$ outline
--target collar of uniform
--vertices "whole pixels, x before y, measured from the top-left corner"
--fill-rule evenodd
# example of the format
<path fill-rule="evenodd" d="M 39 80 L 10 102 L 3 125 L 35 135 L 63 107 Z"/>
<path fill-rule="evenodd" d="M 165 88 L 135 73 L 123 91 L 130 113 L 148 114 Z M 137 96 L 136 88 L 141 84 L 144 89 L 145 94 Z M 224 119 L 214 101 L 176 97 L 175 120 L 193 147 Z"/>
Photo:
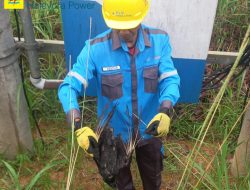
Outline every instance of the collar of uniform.
<path fill-rule="evenodd" d="M 120 40 L 118 33 L 116 30 L 112 30 L 112 35 L 111 33 L 112 41 L 112 49 L 113 51 L 118 49 L 118 48 L 122 47 L 123 50 L 128 52 L 129 51 L 126 43 Z"/>
<path fill-rule="evenodd" d="M 148 46 L 146 47 L 151 47 L 151 45 L 149 39 L 149 33 L 147 33 L 144 26 L 142 24 L 138 32 L 137 45 L 136 45 L 140 52 L 144 51 L 145 47 Z"/>
<path fill-rule="evenodd" d="M 112 40 L 112 50 L 115 50 L 121 47 L 121 43 L 117 32 L 116 30 L 112 30 L 111 36 Z"/>
<path fill-rule="evenodd" d="M 141 28 L 144 41 L 145 46 L 150 47 L 151 47 L 151 43 L 149 37 L 149 32 L 147 28 L 143 25 L 141 25 Z"/>
<path fill-rule="evenodd" d="M 136 45 L 139 50 L 139 51 L 143 51 L 145 47 L 145 46 L 150 47 L 151 47 L 151 44 L 149 38 L 149 32 L 148 34 L 146 27 L 145 29 L 143 25 L 141 25 L 138 31 L 138 36 Z M 121 47 L 126 51 L 128 51 L 127 45 L 125 43 L 121 42 L 117 32 L 118 31 L 112 30 L 112 35 L 111 33 L 112 39 L 112 50 L 115 50 Z"/>

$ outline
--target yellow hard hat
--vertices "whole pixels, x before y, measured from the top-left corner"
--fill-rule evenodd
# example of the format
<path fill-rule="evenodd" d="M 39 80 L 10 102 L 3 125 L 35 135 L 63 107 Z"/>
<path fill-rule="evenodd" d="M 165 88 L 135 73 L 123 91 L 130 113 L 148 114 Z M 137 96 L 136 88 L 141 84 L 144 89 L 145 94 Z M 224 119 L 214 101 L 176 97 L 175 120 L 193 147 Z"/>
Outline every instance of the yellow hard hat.
<path fill-rule="evenodd" d="M 149 0 L 103 0 L 102 12 L 103 14 L 104 19 L 108 27 L 115 29 L 131 29 L 137 27 L 142 21 L 146 15 L 149 9 L 150 4 Z"/>

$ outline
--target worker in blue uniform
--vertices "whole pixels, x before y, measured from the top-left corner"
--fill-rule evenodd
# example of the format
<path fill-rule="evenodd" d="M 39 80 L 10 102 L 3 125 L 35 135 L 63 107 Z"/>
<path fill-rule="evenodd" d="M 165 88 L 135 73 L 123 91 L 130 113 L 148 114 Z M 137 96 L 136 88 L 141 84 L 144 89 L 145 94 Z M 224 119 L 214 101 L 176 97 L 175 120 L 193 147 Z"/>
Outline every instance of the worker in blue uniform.
<path fill-rule="evenodd" d="M 75 123 L 75 131 L 79 145 L 89 154 L 93 156 L 93 149 L 99 139 L 91 128 L 86 126 L 81 128 L 79 124 L 81 119 L 77 98 L 83 95 L 88 86 L 91 79 L 95 78 L 97 82 L 97 98 L 98 116 L 102 115 L 105 109 L 111 109 L 115 106 L 117 106 L 109 125 L 113 128 L 115 136 L 120 135 L 125 143 L 131 138 L 131 132 L 138 142 L 135 148 L 136 158 L 144 189 L 147 190 L 156 190 L 160 189 L 161 182 L 162 160 L 162 143 L 159 137 L 166 135 L 169 130 L 171 109 L 176 103 L 179 97 L 179 91 L 180 79 L 171 59 L 171 48 L 168 34 L 162 30 L 151 28 L 141 24 L 149 9 L 149 4 L 148 0 L 104 0 L 102 8 L 103 17 L 110 29 L 94 38 L 87 41 L 71 71 L 68 73 L 59 89 L 59 97 L 69 121 Z M 118 175 L 117 184 L 118 189 L 134 189 L 132 178 L 129 166 L 120 170 Z"/>

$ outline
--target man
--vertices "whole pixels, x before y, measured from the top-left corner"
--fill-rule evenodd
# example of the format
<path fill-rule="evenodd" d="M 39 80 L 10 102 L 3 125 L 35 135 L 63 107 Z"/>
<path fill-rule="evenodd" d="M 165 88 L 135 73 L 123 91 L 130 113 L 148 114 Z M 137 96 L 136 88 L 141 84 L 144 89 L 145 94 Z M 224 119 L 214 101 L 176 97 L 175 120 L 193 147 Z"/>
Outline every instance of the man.
<path fill-rule="evenodd" d="M 179 86 L 180 80 L 176 70 L 171 59 L 171 49 L 168 35 L 163 31 L 145 26 L 141 24 L 149 9 L 149 4 L 148 0 L 104 0 L 102 10 L 104 19 L 106 23 L 111 29 L 86 42 L 86 44 L 79 56 L 71 71 L 69 72 L 59 90 L 59 97 L 61 101 L 68 118 L 75 123 L 75 128 L 79 145 L 88 153 L 92 156 L 94 147 L 98 140 L 93 130 L 88 127 L 81 128 L 79 124 L 80 118 L 80 113 L 77 101 L 77 97 L 83 94 L 88 85 L 89 81 L 95 77 L 97 81 L 98 116 L 102 115 L 107 106 L 111 108 L 116 105 L 116 109 L 110 122 L 110 126 L 113 128 L 115 136 L 120 135 L 125 143 L 129 140 L 132 132 L 137 141 L 137 145 L 135 149 L 137 163 L 145 190 L 160 190 L 161 180 L 162 162 L 161 141 L 158 137 L 164 136 L 168 133 L 170 121 L 170 113 L 172 108 L 176 103 L 179 97 Z M 120 169 L 117 179 L 117 185 L 118 189 L 126 190 L 134 189 L 132 178 L 129 166 Z"/>

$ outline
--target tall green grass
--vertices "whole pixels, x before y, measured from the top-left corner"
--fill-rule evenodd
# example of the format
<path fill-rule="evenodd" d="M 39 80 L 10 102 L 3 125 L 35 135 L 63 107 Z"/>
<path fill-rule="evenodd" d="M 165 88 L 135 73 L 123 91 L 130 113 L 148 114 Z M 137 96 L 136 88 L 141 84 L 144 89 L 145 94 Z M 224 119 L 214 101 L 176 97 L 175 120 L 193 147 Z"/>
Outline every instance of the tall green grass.
<path fill-rule="evenodd" d="M 250 4 L 249 0 L 218 0 L 218 4 L 216 17 L 215 20 L 213 33 L 212 38 L 210 49 L 212 50 L 223 51 L 239 51 L 240 46 L 243 39 L 249 23 L 250 21 L 250 10 L 249 8 Z"/>

